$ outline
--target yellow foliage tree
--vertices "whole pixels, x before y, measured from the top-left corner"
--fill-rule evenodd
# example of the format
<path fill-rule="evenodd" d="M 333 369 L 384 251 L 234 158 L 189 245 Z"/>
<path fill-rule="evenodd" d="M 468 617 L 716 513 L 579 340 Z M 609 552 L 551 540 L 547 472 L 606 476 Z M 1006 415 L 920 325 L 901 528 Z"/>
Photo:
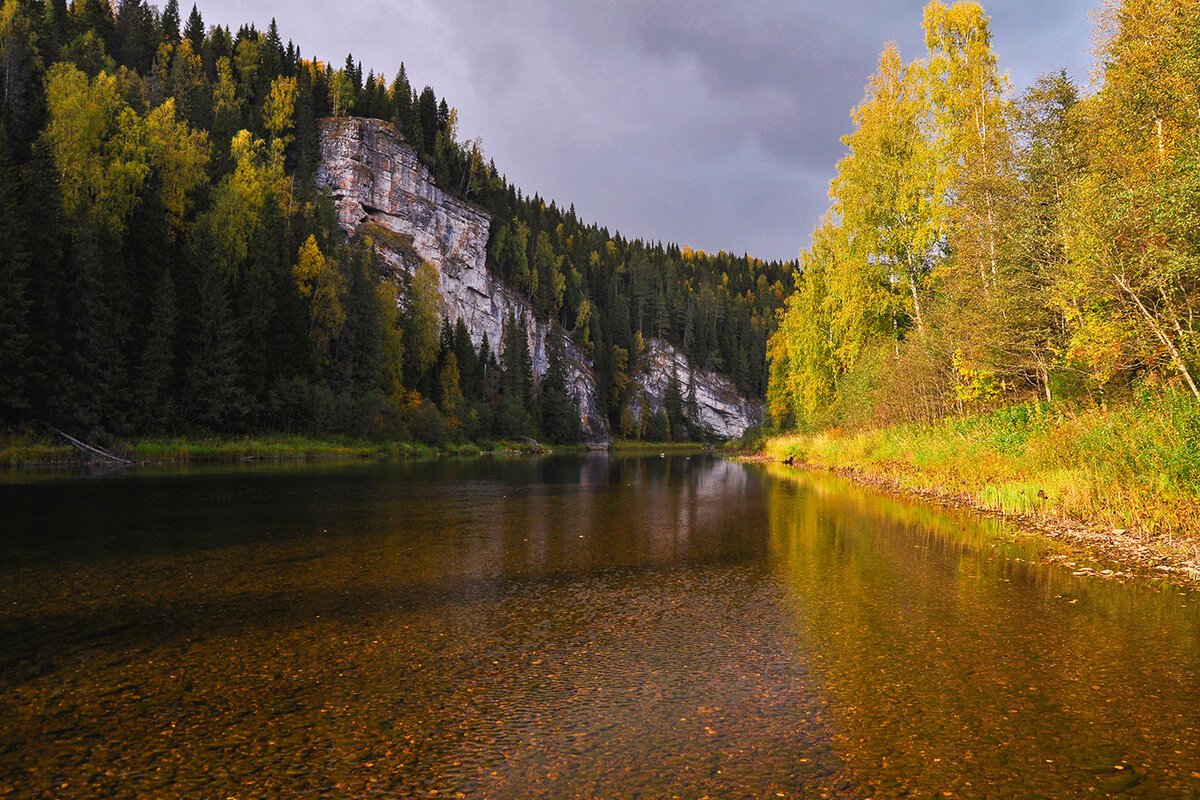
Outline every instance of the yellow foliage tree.
<path fill-rule="evenodd" d="M 297 263 L 293 269 L 293 274 L 299 294 L 309 302 L 310 336 L 319 359 L 323 366 L 328 360 L 332 343 L 340 334 L 346 319 L 343 297 L 345 293 L 345 281 L 335 262 L 325 257 L 321 251 L 314 235 L 310 235 L 299 250 Z"/>
<path fill-rule="evenodd" d="M 210 220 L 213 230 L 221 244 L 218 257 L 231 272 L 247 258 L 250 237 L 261 223 L 264 209 L 273 195 L 285 209 L 290 201 L 286 195 L 279 200 L 279 192 L 287 186 L 283 165 L 269 156 L 265 143 L 244 130 L 235 135 L 231 144 L 231 155 L 235 166 L 233 172 L 225 177 L 213 192 Z"/>
<path fill-rule="evenodd" d="M 263 107 L 263 126 L 271 134 L 272 140 L 282 140 L 285 144 L 291 140 L 290 132 L 294 125 L 294 113 L 298 90 L 296 77 L 280 77 L 273 80 Z"/>
<path fill-rule="evenodd" d="M 146 138 L 151 164 L 160 181 L 162 201 L 173 230 L 182 231 L 190 205 L 189 194 L 205 181 L 209 155 L 207 134 L 202 131 L 193 131 L 184 123 L 176 119 L 174 98 L 168 98 L 163 104 L 149 113 L 145 119 Z"/>
<path fill-rule="evenodd" d="M 123 234 L 128 217 L 138 203 L 138 196 L 149 169 L 141 118 L 124 102 L 118 79 L 102 71 L 92 80 L 70 63 L 60 62 L 51 68 L 47 77 L 47 99 L 49 119 L 43 135 L 49 145 L 58 171 L 63 209 L 68 217 L 89 217 L 101 228 L 118 237 Z"/>

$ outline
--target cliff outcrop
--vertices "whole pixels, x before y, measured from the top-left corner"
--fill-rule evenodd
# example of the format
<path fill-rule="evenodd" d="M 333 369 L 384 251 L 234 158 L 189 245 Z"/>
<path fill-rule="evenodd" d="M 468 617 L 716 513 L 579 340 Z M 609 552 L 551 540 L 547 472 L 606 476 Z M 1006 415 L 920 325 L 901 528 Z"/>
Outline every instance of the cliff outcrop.
<path fill-rule="evenodd" d="M 657 414 L 664 406 L 673 374 L 677 380 L 685 411 L 693 425 L 697 425 L 713 438 L 728 440 L 738 438 L 749 428 L 762 423 L 764 410 L 763 402 L 742 397 L 730 379 L 719 373 L 693 367 L 684 352 L 666 342 L 653 339 L 647 341 L 645 351 L 638 360 L 628 392 L 628 406 L 635 423 L 642 425 L 646 414 Z"/>
<path fill-rule="evenodd" d="M 438 267 L 444 314 L 453 324 L 462 319 L 477 348 L 485 335 L 494 349 L 500 346 L 505 319 L 511 314 L 525 321 L 535 374 L 540 380 L 547 367 L 547 336 L 558 336 L 563 342 L 570 394 L 578 409 L 585 436 L 592 442 L 608 442 L 610 434 L 604 410 L 599 405 L 596 377 L 589 354 L 557 327 L 537 321 L 529 301 L 489 273 L 486 262 L 492 221 L 486 210 L 444 192 L 435 183 L 433 174 L 390 123 L 364 118 L 326 118 L 319 123 L 321 155 L 317 176 L 318 184 L 329 189 L 335 199 L 340 226 L 350 235 L 360 232 L 370 235 L 383 262 L 395 274 L 411 274 L 423 260 Z M 660 407 L 672 367 L 678 371 L 684 390 L 693 381 L 700 421 L 719 438 L 735 438 L 761 415 L 761 405 L 741 398 L 728 380 L 716 374 L 691 369 L 682 353 L 663 343 L 652 343 L 637 369 L 633 396 L 645 395 L 652 413 Z"/>
<path fill-rule="evenodd" d="M 485 210 L 443 192 L 435 183 L 431 172 L 389 122 L 361 118 L 331 118 L 320 121 L 321 158 L 317 178 L 319 185 L 330 188 L 336 202 L 340 226 L 350 235 L 361 230 L 372 236 L 382 260 L 392 271 L 411 274 L 423 260 L 438 267 L 444 314 L 454 323 L 462 319 L 477 348 L 486 334 L 492 348 L 500 347 L 504 323 L 509 314 L 526 321 L 535 375 L 540 379 L 547 368 L 547 336 L 556 335 L 562 338 L 568 377 L 568 389 L 580 413 L 581 424 L 589 441 L 608 441 L 609 433 L 606 416 L 597 403 L 596 377 L 586 352 L 555 327 L 537 321 L 528 302 L 489 273 L 486 266 L 491 219 Z"/>

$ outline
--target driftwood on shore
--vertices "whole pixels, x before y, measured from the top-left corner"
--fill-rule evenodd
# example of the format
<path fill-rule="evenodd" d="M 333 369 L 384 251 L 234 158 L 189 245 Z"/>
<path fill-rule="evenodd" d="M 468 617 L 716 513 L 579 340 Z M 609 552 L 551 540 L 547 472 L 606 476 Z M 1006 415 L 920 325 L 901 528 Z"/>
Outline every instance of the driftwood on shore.
<path fill-rule="evenodd" d="M 118 456 L 102 448 L 87 443 L 75 438 L 60 430 L 53 428 L 55 433 L 78 450 L 86 455 L 112 463 L 124 465 L 132 465 L 133 462 Z"/>

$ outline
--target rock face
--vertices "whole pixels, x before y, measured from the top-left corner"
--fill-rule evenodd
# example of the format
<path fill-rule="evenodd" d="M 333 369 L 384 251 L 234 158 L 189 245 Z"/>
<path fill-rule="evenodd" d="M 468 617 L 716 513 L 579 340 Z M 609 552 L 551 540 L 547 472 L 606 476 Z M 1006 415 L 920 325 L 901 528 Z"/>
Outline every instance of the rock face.
<path fill-rule="evenodd" d="M 373 237 L 382 260 L 392 271 L 412 273 L 422 260 L 438 266 L 444 313 L 454 324 L 461 318 L 477 348 L 486 334 L 493 350 L 500 348 L 504 323 L 510 313 L 527 324 L 531 357 L 536 375 L 540 380 L 547 368 L 547 336 L 557 336 L 563 341 L 569 392 L 579 410 L 583 432 L 590 441 L 605 442 L 610 438 L 606 417 L 597 400 L 596 377 L 587 354 L 558 328 L 537 321 L 528 302 L 490 274 L 485 266 L 492 218 L 482 209 L 447 194 L 435 185 L 433 175 L 389 122 L 362 118 L 333 118 L 320 121 L 321 159 L 317 175 L 319 185 L 329 187 L 336 201 L 340 225 L 349 235 L 363 229 Z"/>
<path fill-rule="evenodd" d="M 443 192 L 435 184 L 433 175 L 390 123 L 366 118 L 328 118 L 319 122 L 321 150 L 317 184 L 329 188 L 336 202 L 340 226 L 351 235 L 361 230 L 371 235 L 382 260 L 394 274 L 412 274 L 423 260 L 438 267 L 444 314 L 454 323 L 461 318 L 477 348 L 485 335 L 494 350 L 500 347 L 504 322 L 510 313 L 526 322 L 535 375 L 540 379 L 547 368 L 547 336 L 558 336 L 563 343 L 570 395 L 579 409 L 584 434 L 592 442 L 606 442 L 611 438 L 605 414 L 598 401 L 596 377 L 589 355 L 556 326 L 538 322 L 528 301 L 487 271 L 486 260 L 492 220 L 486 211 Z M 761 405 L 740 398 L 730 382 L 719 375 L 691 369 L 685 356 L 663 342 L 650 344 L 632 397 L 644 392 L 652 413 L 660 407 L 673 363 L 686 393 L 689 380 L 694 380 L 700 419 L 717 437 L 734 438 L 761 417 Z"/>
<path fill-rule="evenodd" d="M 729 379 L 721 374 L 692 367 L 686 355 L 667 342 L 651 338 L 638 364 L 638 368 L 632 377 L 629 393 L 629 408 L 636 422 L 642 425 L 644 413 L 655 414 L 663 408 L 669 382 L 673 373 L 677 376 L 681 394 L 686 405 L 693 406 L 693 420 L 717 439 L 736 439 L 749 428 L 762 423 L 764 410 L 762 401 L 744 399 Z"/>

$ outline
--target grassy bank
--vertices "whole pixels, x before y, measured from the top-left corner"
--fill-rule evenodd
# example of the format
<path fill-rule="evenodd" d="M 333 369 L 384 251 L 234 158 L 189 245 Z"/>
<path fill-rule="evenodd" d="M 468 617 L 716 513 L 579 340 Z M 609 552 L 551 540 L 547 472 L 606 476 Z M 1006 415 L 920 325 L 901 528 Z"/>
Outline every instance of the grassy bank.
<path fill-rule="evenodd" d="M 111 453 L 139 464 L 226 462 L 249 460 L 274 461 L 305 460 L 403 459 L 442 456 L 471 456 L 485 454 L 583 453 L 588 450 L 586 445 L 539 445 L 529 440 L 430 445 L 412 442 L 359 440 L 339 437 L 313 438 L 297 436 L 215 437 L 181 437 L 148 438 L 102 443 Z M 0 466 L 56 465 L 75 464 L 86 460 L 74 447 L 50 437 L 25 434 L 0 435 Z M 704 443 L 684 442 L 653 443 L 636 440 L 615 440 L 611 446 L 613 451 L 627 454 L 692 453 L 705 451 Z"/>
<path fill-rule="evenodd" d="M 259 437 L 182 437 L 137 439 L 108 444 L 109 452 L 134 462 L 146 464 L 224 462 L 247 460 L 276 461 L 301 460 L 403 459 L 449 455 L 477 455 L 481 453 L 524 452 L 531 449 L 527 443 L 501 442 L 454 444 L 434 446 L 411 442 L 388 442 L 335 438 L 316 439 L 298 436 L 263 436 Z M 45 437 L 18 435 L 0 439 L 0 465 L 12 466 L 70 464 L 86 460 L 73 447 Z"/>
<path fill-rule="evenodd" d="M 774 460 L 793 457 L 797 462 L 852 473 L 905 490 L 960 497 L 977 506 L 1009 514 L 1041 517 L 1137 534 L 1168 547 L 1200 551 L 1200 405 L 1184 394 L 1157 394 L 1111 409 L 1073 409 L 1043 404 L 1017 406 L 982 415 L 850 433 L 833 430 L 815 434 L 777 437 L 766 442 L 765 453 Z"/>
<path fill-rule="evenodd" d="M 707 446 L 701 442 L 652 442 L 630 439 L 614 439 L 611 445 L 611 449 L 616 452 L 631 454 L 651 454 L 656 455 L 662 453 L 687 454 L 704 452 Z"/>

